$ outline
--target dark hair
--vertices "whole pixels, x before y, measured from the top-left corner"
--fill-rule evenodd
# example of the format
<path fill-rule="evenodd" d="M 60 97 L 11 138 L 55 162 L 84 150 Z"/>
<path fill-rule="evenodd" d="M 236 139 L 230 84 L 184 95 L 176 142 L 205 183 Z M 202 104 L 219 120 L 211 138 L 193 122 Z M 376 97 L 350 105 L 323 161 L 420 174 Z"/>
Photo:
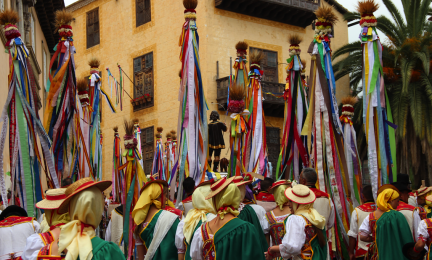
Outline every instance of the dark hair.
<path fill-rule="evenodd" d="M 185 178 L 185 179 L 183 183 L 183 188 L 185 191 L 185 192 L 189 194 L 193 192 L 195 188 L 195 182 L 193 178 L 189 177 Z"/>
<path fill-rule="evenodd" d="M 268 191 L 269 188 L 273 185 L 274 181 L 272 178 L 266 177 L 265 179 L 261 181 L 261 191 Z"/>
<path fill-rule="evenodd" d="M 69 177 L 68 177 L 62 180 L 62 187 L 64 187 L 68 186 L 72 184 L 72 179 Z"/>
<path fill-rule="evenodd" d="M 317 175 L 316 171 L 312 168 L 304 168 L 302 171 L 302 176 L 306 181 L 309 184 L 315 184 L 317 181 Z"/>
<path fill-rule="evenodd" d="M 215 121 L 219 119 L 220 118 L 218 112 L 216 111 L 212 111 L 210 115 L 210 119 L 211 121 Z"/>
<path fill-rule="evenodd" d="M 372 201 L 374 200 L 373 195 L 372 187 L 371 185 L 367 185 L 363 187 L 362 192 L 362 193 L 364 197 L 367 201 Z"/>

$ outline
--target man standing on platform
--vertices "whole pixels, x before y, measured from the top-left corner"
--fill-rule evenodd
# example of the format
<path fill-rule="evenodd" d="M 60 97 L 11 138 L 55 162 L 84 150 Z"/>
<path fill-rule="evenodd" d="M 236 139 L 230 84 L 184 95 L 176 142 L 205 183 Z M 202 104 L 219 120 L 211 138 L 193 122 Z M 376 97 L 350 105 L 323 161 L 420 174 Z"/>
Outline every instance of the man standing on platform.
<path fill-rule="evenodd" d="M 359 228 L 360 226 L 368 215 L 376 210 L 376 205 L 374 201 L 371 185 L 366 185 L 362 190 L 362 197 L 363 205 L 359 206 L 354 209 L 351 215 L 350 229 L 348 233 L 349 239 L 349 252 L 350 260 L 354 260 L 355 259 L 359 260 L 363 259 L 367 255 L 368 249 L 370 243 L 364 242 L 360 240 L 359 233 Z"/>

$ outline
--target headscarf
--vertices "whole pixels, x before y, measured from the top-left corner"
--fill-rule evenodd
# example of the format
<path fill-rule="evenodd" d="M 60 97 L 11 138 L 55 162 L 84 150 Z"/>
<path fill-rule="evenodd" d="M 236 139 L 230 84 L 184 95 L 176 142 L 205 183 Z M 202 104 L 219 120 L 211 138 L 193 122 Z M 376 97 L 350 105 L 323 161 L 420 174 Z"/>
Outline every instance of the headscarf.
<path fill-rule="evenodd" d="M 56 209 L 52 210 L 45 209 L 45 212 L 44 219 L 47 223 L 47 226 L 45 231 L 43 229 L 42 232 L 46 232 L 50 229 L 51 226 L 56 226 L 60 224 L 68 224 L 66 223 L 70 222 L 70 217 L 68 212 L 60 215 L 58 214 Z"/>
<path fill-rule="evenodd" d="M 396 190 L 387 188 L 389 189 L 387 189 L 383 190 L 378 196 L 377 199 L 377 205 L 379 209 L 385 212 L 387 212 L 393 209 L 389 202 L 399 197 L 399 193 Z"/>
<path fill-rule="evenodd" d="M 99 224 L 102 218 L 104 207 L 103 195 L 99 188 L 95 187 L 91 187 L 82 191 L 73 196 L 69 203 L 69 213 L 71 221 L 63 226 L 60 234 L 59 245 L 59 253 L 66 249 L 68 250 L 65 260 L 76 260 L 79 255 L 81 260 L 89 260 L 93 258 L 91 238 L 96 236 L 95 229 Z"/>
<path fill-rule="evenodd" d="M 318 211 L 313 208 L 313 203 L 305 204 L 300 204 L 293 202 L 292 201 L 293 205 L 294 214 L 297 215 L 301 215 L 308 219 L 311 223 L 313 225 L 322 230 L 325 226 L 326 220 L 323 216 L 318 213 Z"/>
<path fill-rule="evenodd" d="M 183 233 L 187 243 L 189 243 L 193 235 L 195 227 L 201 219 L 202 223 L 207 222 L 206 214 L 209 213 L 217 214 L 211 201 L 205 199 L 211 192 L 211 185 L 204 185 L 204 186 L 197 187 L 193 193 L 192 198 L 193 209 L 189 211 L 184 221 Z"/>
<path fill-rule="evenodd" d="M 278 207 L 279 205 L 280 210 L 283 210 L 283 206 L 290 200 L 285 196 L 285 190 L 291 186 L 287 185 L 280 185 L 274 189 L 273 194 L 276 203 Z"/>
<path fill-rule="evenodd" d="M 150 206 L 153 204 L 155 205 L 157 209 L 161 209 L 162 206 L 160 200 L 156 200 L 163 194 L 163 185 L 159 183 L 151 183 L 148 187 L 144 189 L 134 208 L 132 212 L 132 216 L 136 225 L 140 225 L 145 220 L 149 210 Z"/>
<path fill-rule="evenodd" d="M 225 215 L 229 213 L 233 214 L 234 216 L 238 216 L 239 214 L 238 208 L 240 204 L 240 202 L 241 196 L 240 191 L 236 185 L 237 184 L 231 183 L 228 186 L 213 198 L 216 206 L 217 214 L 220 218 L 222 220 L 223 220 Z"/>

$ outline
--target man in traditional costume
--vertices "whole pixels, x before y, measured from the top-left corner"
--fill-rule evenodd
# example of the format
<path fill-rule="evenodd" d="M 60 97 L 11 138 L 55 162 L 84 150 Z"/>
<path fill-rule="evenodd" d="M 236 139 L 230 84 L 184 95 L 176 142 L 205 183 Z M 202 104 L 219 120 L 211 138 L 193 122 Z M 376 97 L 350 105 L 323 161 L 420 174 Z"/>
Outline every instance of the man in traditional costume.
<path fill-rule="evenodd" d="M 390 184 L 385 184 L 378 189 L 377 206 L 378 208 L 367 216 L 359 228 L 361 240 L 368 243 L 373 242 L 369 248 L 368 255 L 368 259 L 385 260 L 404 259 L 402 249 L 404 245 L 414 241 L 408 224 L 403 214 L 395 210 L 399 203 L 399 192 L 396 187 Z"/>
<path fill-rule="evenodd" d="M 350 229 L 348 232 L 349 240 L 349 252 L 350 260 L 359 259 L 363 259 L 367 255 L 368 249 L 370 243 L 364 242 L 360 240 L 359 229 L 360 226 L 368 215 L 376 210 L 376 205 L 374 201 L 371 185 L 366 185 L 362 190 L 362 196 L 363 204 L 355 208 L 351 214 Z"/>
<path fill-rule="evenodd" d="M 58 240 L 60 235 L 61 227 L 69 222 L 70 218 L 68 213 L 60 214 L 62 215 L 57 214 L 57 210 L 66 197 L 65 193 L 67 188 L 60 188 L 58 189 L 51 189 L 46 192 L 46 198 L 36 204 L 37 208 L 45 210 L 45 217 L 49 230 L 39 234 L 34 234 L 27 238 L 26 246 L 23 252 L 22 259 L 25 260 L 37 260 L 47 258 L 50 254 L 52 252 L 53 246 L 57 246 Z M 62 259 L 59 255 L 56 259 Z"/>
<path fill-rule="evenodd" d="M 411 183 L 407 174 L 403 174 L 399 173 L 397 176 L 397 182 L 393 182 L 392 185 L 398 189 L 400 193 L 400 201 L 398 206 L 396 210 L 402 213 L 406 219 L 410 227 L 411 232 L 413 237 L 415 241 L 417 237 L 417 232 L 418 226 L 421 220 L 419 214 L 419 210 L 413 206 L 408 204 L 409 194 L 411 192 L 410 185 Z"/>
<path fill-rule="evenodd" d="M 418 209 L 421 220 L 432 217 L 432 202 L 428 202 L 426 199 L 427 196 L 432 195 L 432 187 L 423 187 L 417 190 L 417 199 Z"/>
<path fill-rule="evenodd" d="M 190 254 L 192 241 L 194 232 L 204 223 L 210 221 L 216 217 L 216 212 L 213 205 L 211 200 L 204 199 L 211 193 L 211 184 L 215 183 L 212 178 L 210 181 L 200 183 L 193 193 L 192 197 L 192 201 L 193 207 L 186 216 L 187 217 L 180 222 L 177 228 L 175 241 L 177 248 L 182 248 L 184 253 L 184 258 L 178 257 L 181 259 L 190 260 L 191 258 Z"/>
<path fill-rule="evenodd" d="M 192 195 L 195 189 L 195 182 L 192 177 L 188 177 L 184 179 L 183 184 L 183 190 L 184 190 L 186 194 L 186 198 L 183 200 L 182 201 L 177 208 L 182 211 L 185 217 L 192 208 L 193 208 L 192 203 Z"/>
<path fill-rule="evenodd" d="M 285 227 L 286 233 L 282 240 L 281 244 L 270 247 L 265 254 L 267 260 L 273 259 L 276 257 L 283 257 L 284 259 L 288 259 L 292 257 L 295 259 L 307 259 L 318 260 L 327 259 L 328 251 L 325 230 L 325 218 L 315 210 L 313 206 L 316 199 L 314 192 L 310 190 L 307 186 L 299 184 L 285 190 L 285 195 L 289 200 L 288 205 L 294 213 L 285 219 Z"/>
<path fill-rule="evenodd" d="M 266 219 L 268 222 L 269 228 L 266 234 L 266 238 L 269 245 L 280 245 L 285 234 L 285 226 L 284 222 L 287 217 L 292 213 L 290 209 L 287 204 L 289 199 L 285 196 L 285 190 L 291 187 L 291 182 L 285 180 L 281 180 L 274 183 L 270 188 L 270 192 L 274 197 L 277 207 L 273 210 L 266 213 Z"/>
<path fill-rule="evenodd" d="M 206 199 L 212 199 L 212 203 L 217 211 L 217 217 L 203 225 L 195 231 L 192 242 L 190 255 L 193 260 L 208 260 L 219 259 L 243 259 L 264 260 L 264 255 L 257 232 L 253 225 L 236 217 L 239 213 L 238 208 L 240 204 L 241 192 L 233 182 L 233 178 L 225 179 L 224 177 L 210 186 L 212 191 Z"/>
<path fill-rule="evenodd" d="M 110 241 L 120 246 L 120 249 L 123 253 L 124 249 L 122 245 L 121 247 L 121 243 L 123 232 L 123 205 L 120 205 L 111 211 L 111 218 L 107 227 L 105 235 L 105 239 L 106 241 Z"/>
<path fill-rule="evenodd" d="M 168 199 L 168 183 L 163 180 L 151 180 L 146 183 L 142 189 L 141 194 L 132 212 L 132 216 L 137 227 L 134 232 L 135 236 L 138 255 L 139 260 L 147 259 L 162 260 L 178 260 L 178 254 L 184 254 L 184 248 L 176 248 L 175 241 L 176 231 L 179 223 L 179 219 L 177 215 L 171 212 L 162 209 Z"/>
<path fill-rule="evenodd" d="M 26 241 L 28 237 L 32 235 L 40 232 L 40 226 L 38 222 L 33 218 L 27 216 L 27 212 L 22 208 L 18 206 L 14 205 L 9 205 L 0 215 L 0 260 L 17 260 L 21 259 L 21 256 L 26 245 Z"/>
<path fill-rule="evenodd" d="M 210 121 L 211 121 L 208 125 L 209 145 L 209 149 L 208 166 L 210 170 L 212 161 L 211 159 L 214 152 L 213 169 L 214 172 L 218 171 L 218 166 L 219 166 L 221 150 L 225 148 L 223 133 L 227 131 L 227 127 L 226 124 L 219 121 L 219 115 L 217 111 L 212 111 L 210 115 Z"/>
<path fill-rule="evenodd" d="M 428 260 L 431 259 L 432 254 L 430 248 L 432 240 L 432 220 L 431 218 L 427 218 L 423 220 L 422 220 L 419 225 L 418 227 L 416 240 L 417 240 L 413 251 L 416 253 L 420 253 L 423 249 L 423 248 L 427 250 Z M 430 195 L 426 197 L 427 200 L 432 201 L 432 195 Z"/>
<path fill-rule="evenodd" d="M 108 242 L 96 236 L 95 230 L 101 221 L 104 208 L 103 193 L 111 184 L 111 181 L 103 181 L 95 182 L 89 177 L 78 180 L 69 186 L 65 191 L 66 198 L 58 208 L 58 214 L 63 214 L 69 211 L 70 222 L 62 226 L 60 235 L 58 252 L 62 252 L 67 249 L 66 259 L 87 259 L 97 260 L 106 259 L 111 260 L 125 259 L 123 254 L 117 245 L 111 242 Z"/>
<path fill-rule="evenodd" d="M 256 199 L 257 201 L 261 201 L 274 202 L 275 200 L 273 194 L 272 194 L 268 191 L 271 189 L 274 182 L 272 178 L 270 178 L 266 177 L 265 179 L 260 182 L 261 188 L 260 192 L 256 195 Z"/>
<path fill-rule="evenodd" d="M 250 174 L 246 174 L 245 177 L 237 176 L 232 177 L 233 179 L 233 183 L 237 185 L 241 193 L 238 210 L 240 213 L 238 216 L 238 218 L 253 224 L 256 229 L 259 236 L 260 242 L 264 250 L 268 247 L 268 243 L 264 233 L 268 233 L 268 222 L 265 216 L 266 212 L 263 207 L 252 203 L 245 204 L 244 200 L 248 192 L 249 196 L 253 197 L 252 190 L 247 186 L 254 180 Z"/>

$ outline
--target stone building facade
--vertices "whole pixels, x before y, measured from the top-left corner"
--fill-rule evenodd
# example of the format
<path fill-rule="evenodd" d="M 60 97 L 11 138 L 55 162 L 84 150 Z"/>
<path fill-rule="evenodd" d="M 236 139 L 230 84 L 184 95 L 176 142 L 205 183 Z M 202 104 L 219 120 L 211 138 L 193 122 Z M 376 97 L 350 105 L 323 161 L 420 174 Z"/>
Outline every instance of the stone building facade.
<path fill-rule="evenodd" d="M 119 78 L 118 65 L 122 67 L 130 80 L 124 74 L 124 89 L 133 99 L 148 93 L 151 97 L 151 102 L 133 105 L 128 95 L 124 95 L 122 112 L 117 106 L 118 113 L 112 115 L 106 104 L 102 101 L 103 165 L 104 178 L 110 178 L 112 173 L 113 127 L 119 126 L 120 136 L 124 136 L 123 119 L 137 118 L 142 131 L 142 143 L 146 175 L 151 165 L 156 127 L 160 126 L 164 128 L 164 141 L 166 132 L 177 129 L 179 105 L 178 96 L 180 63 L 179 59 L 180 49 L 178 42 L 184 20 L 182 0 L 80 0 L 66 8 L 73 13 L 75 19 L 72 24 L 76 49 L 77 77 L 83 77 L 89 74 L 88 60 L 94 56 L 101 60 L 103 87 L 107 92 L 112 93 L 107 81 L 107 66 L 117 79 Z M 235 44 L 239 41 L 246 41 L 251 48 L 263 49 L 266 53 L 263 89 L 270 92 L 282 92 L 286 76 L 285 69 L 289 51 L 288 35 L 295 33 L 300 34 L 304 39 L 300 46 L 303 52 L 301 57 L 310 63 L 310 57 L 307 50 L 313 38 L 314 32 L 312 25 L 315 18 L 313 11 L 320 5 L 330 4 L 335 6 L 339 21 L 333 29 L 335 37 L 331 44 L 334 51 L 348 42 L 348 31 L 347 22 L 343 21 L 343 14 L 347 10 L 333 0 L 199 0 L 197 10 L 197 23 L 200 40 L 200 50 L 201 68 L 206 99 L 209 107 L 208 116 L 212 110 L 219 110 L 222 122 L 230 123 L 230 118 L 225 115 L 226 84 L 231 71 L 230 58 L 234 62 L 236 55 Z M 283 116 L 280 111 L 283 106 L 283 101 L 266 94 L 264 104 L 266 113 L 267 137 L 271 162 L 278 155 Z M 349 94 L 349 77 L 337 81 L 337 99 Z M 229 157 L 227 148 L 222 151 L 221 157 Z M 224 137 L 225 143 L 229 145 L 229 137 L 227 132 Z"/>

